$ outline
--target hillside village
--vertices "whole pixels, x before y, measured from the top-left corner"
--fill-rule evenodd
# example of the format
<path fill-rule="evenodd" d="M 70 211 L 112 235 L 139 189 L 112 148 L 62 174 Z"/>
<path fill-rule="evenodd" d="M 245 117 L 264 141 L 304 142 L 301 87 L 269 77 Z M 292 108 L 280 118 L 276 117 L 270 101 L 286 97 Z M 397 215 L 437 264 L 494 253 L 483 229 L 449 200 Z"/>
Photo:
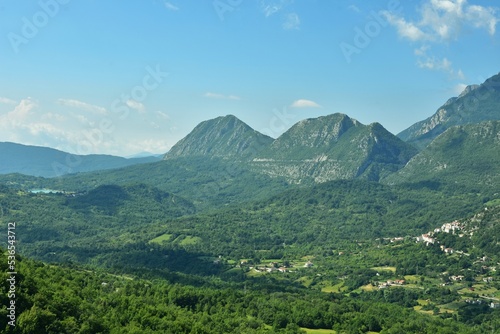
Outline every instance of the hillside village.
<path fill-rule="evenodd" d="M 472 305 L 485 305 L 493 309 L 500 308 L 500 295 L 495 287 L 498 281 L 496 269 L 499 264 L 494 262 L 486 256 L 476 258 L 473 264 L 480 265 L 480 271 L 473 272 L 468 268 L 469 274 L 465 273 L 461 274 L 442 272 L 439 279 L 425 278 L 426 282 L 437 287 L 448 288 L 458 292 L 462 297 L 462 302 Z M 413 240 L 428 247 L 437 247 L 445 256 L 468 257 L 472 256 L 464 249 L 457 249 L 450 247 L 443 242 L 443 236 L 450 234 L 462 238 L 471 238 L 479 229 L 479 224 L 484 214 L 480 213 L 470 218 L 462 221 L 456 220 L 444 223 L 430 231 L 415 237 L 402 237 L 382 238 L 388 246 L 396 246 L 403 241 Z M 247 268 L 249 276 L 271 274 L 295 273 L 302 278 L 297 281 L 307 281 L 306 277 L 312 274 L 319 278 L 323 276 L 321 267 L 315 267 L 310 259 L 305 262 L 296 261 L 296 262 L 272 260 L 266 261 L 258 265 L 253 265 L 246 260 L 242 260 L 237 267 L 242 268 Z M 416 276 L 408 275 L 401 277 L 396 276 L 383 280 L 372 280 L 370 285 L 380 290 L 399 287 L 413 289 L 421 286 Z M 376 273 L 377 277 L 388 277 L 383 267 Z M 303 268 L 314 268 L 318 269 L 312 272 L 299 270 Z M 350 276 L 343 276 L 342 281 L 350 280 Z M 339 257 L 345 256 L 344 252 L 338 252 Z M 370 290 L 369 286 L 361 288 Z M 419 277 L 424 280 L 424 275 Z"/>

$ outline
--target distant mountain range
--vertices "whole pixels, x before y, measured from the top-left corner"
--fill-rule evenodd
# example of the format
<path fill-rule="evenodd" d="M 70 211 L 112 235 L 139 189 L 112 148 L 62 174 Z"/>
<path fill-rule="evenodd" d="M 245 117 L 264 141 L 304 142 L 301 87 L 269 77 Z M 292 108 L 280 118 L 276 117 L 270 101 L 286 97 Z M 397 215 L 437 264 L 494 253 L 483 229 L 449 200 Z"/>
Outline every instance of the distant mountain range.
<path fill-rule="evenodd" d="M 161 158 L 152 156 L 148 157 L 128 159 L 120 157 L 108 155 L 76 155 L 46 147 L 30 146 L 7 142 L 0 142 L 0 174 L 19 173 L 27 175 L 47 177 L 54 177 L 72 173 L 86 172 L 124 167 L 142 163 L 154 162 L 161 160 Z"/>
<path fill-rule="evenodd" d="M 275 140 L 256 131 L 232 115 L 221 117 L 203 122 L 184 138 L 177 143 L 165 156 L 166 160 L 182 157 L 217 157 L 242 162 L 250 166 L 253 170 L 273 176 L 281 176 L 295 183 L 310 181 L 322 182 L 334 179 L 341 179 L 361 177 L 378 181 L 380 175 L 398 170 L 416 153 L 415 149 L 390 133 L 377 123 L 366 126 L 342 113 L 301 121 Z"/>
<path fill-rule="evenodd" d="M 430 117 L 411 126 L 407 129 L 398 134 L 398 137 L 407 142 L 412 144 L 418 148 L 422 149 L 438 136 L 452 126 L 471 124 L 476 124 L 484 121 L 495 120 L 500 120 L 500 73 L 488 79 L 482 85 L 473 85 L 469 86 L 457 97 L 451 98 Z"/>
<path fill-rule="evenodd" d="M 434 115 L 423 121 L 417 123 L 395 136 L 378 123 L 365 125 L 346 115 L 339 113 L 300 121 L 276 139 L 267 136 L 256 131 L 233 115 L 224 116 L 202 122 L 175 145 L 161 158 L 154 156 L 132 159 L 103 155 L 78 156 L 52 149 L 8 143 L 0 143 L 0 174 L 15 173 L 38 176 L 51 177 L 66 174 L 118 168 L 162 160 L 162 165 L 121 170 L 122 176 L 112 176 L 108 173 L 104 174 L 106 179 L 123 180 L 142 180 L 147 173 L 155 179 L 150 182 L 164 185 L 168 178 L 162 177 L 164 170 L 181 169 L 189 179 L 194 180 L 193 187 L 201 187 L 210 183 L 222 190 L 228 179 L 233 188 L 239 174 L 246 179 L 255 178 L 259 174 L 267 178 L 259 178 L 259 184 L 265 184 L 269 177 L 292 184 L 320 183 L 340 179 L 362 179 L 395 183 L 441 177 L 455 180 L 481 175 L 481 181 L 497 180 L 498 136 L 498 124 L 494 122 L 500 120 L 500 73 L 490 78 L 480 85 L 468 86 L 460 96 L 449 99 Z M 197 175 L 202 171 L 207 179 L 202 184 Z M 231 189 L 231 196 L 236 196 L 239 187 Z M 191 167 L 202 163 L 210 168 L 206 167 Z M 225 192 L 219 192 L 222 201 Z M 488 170 L 479 167 L 490 166 Z"/>
<path fill-rule="evenodd" d="M 402 167 L 418 151 L 390 133 L 377 123 L 366 126 L 343 114 L 334 114 L 313 119 L 307 119 L 299 122 L 275 140 L 256 131 L 232 115 L 221 117 L 203 122 L 184 138 L 177 143 L 165 156 L 166 160 L 182 157 L 216 157 L 235 160 L 249 165 L 252 170 L 272 176 L 281 176 L 293 183 L 312 182 L 322 182 L 335 179 L 363 178 L 377 181 L 381 176 L 395 171 Z"/>

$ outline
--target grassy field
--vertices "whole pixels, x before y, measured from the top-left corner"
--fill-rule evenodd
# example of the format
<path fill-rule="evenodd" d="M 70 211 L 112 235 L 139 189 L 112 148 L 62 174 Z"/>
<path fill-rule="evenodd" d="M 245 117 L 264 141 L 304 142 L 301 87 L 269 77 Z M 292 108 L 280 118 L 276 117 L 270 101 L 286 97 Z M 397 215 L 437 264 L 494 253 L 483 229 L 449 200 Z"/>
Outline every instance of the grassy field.
<path fill-rule="evenodd" d="M 345 287 L 343 282 L 341 282 L 335 285 L 327 285 L 322 288 L 321 291 L 326 293 L 330 293 L 332 292 L 337 293 L 341 293 L 346 291 L 348 289 Z"/>
<path fill-rule="evenodd" d="M 305 333 L 312 334 L 333 334 L 337 333 L 336 331 L 327 329 L 316 329 L 300 328 L 303 330 L 307 332 Z"/>
<path fill-rule="evenodd" d="M 167 242 L 171 240 L 172 234 L 163 234 L 149 241 L 149 243 L 153 243 L 162 244 L 163 242 Z"/>
<path fill-rule="evenodd" d="M 391 267 L 386 266 L 382 267 L 373 267 L 370 269 L 377 271 L 389 271 L 393 273 L 397 272 L 396 271 L 396 267 Z"/>
<path fill-rule="evenodd" d="M 202 238 L 190 236 L 186 236 L 182 241 L 180 241 L 179 245 L 183 246 L 194 245 L 202 240 L 200 239 Z"/>

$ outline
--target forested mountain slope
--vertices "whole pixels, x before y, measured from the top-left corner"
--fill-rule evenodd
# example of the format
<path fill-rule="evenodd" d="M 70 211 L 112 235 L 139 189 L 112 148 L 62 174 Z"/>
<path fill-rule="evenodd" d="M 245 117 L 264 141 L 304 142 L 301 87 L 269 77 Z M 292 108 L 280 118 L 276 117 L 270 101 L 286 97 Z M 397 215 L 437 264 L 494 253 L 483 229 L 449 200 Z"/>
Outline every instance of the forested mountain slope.
<path fill-rule="evenodd" d="M 500 120 L 500 73 L 488 79 L 483 84 L 469 86 L 457 97 L 451 98 L 430 117 L 411 126 L 407 129 L 398 134 L 398 137 L 412 144 L 421 149 L 425 147 L 439 135 L 451 127 L 459 125 L 474 124 L 480 123 L 484 121 Z"/>
<path fill-rule="evenodd" d="M 411 159 L 405 167 L 394 174 L 387 177 L 383 182 L 392 184 L 411 181 L 415 182 L 428 180 L 443 181 L 452 184 L 458 184 L 466 186 L 478 192 L 488 193 L 494 193 L 498 192 L 500 181 L 500 121 L 487 121 L 482 123 L 451 127 L 439 136 L 422 151 Z"/>

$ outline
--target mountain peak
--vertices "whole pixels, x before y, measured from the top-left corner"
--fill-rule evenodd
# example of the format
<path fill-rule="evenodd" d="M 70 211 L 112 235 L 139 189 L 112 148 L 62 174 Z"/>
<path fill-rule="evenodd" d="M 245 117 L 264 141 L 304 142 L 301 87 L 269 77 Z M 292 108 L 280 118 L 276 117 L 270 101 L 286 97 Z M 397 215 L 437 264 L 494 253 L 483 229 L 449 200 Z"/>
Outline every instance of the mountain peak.
<path fill-rule="evenodd" d="M 460 98 L 471 92 L 480 87 L 480 85 L 474 84 L 473 85 L 469 85 L 462 91 L 458 97 Z"/>
<path fill-rule="evenodd" d="M 325 116 L 321 116 L 317 118 L 311 118 L 300 121 L 294 125 L 273 142 L 272 147 L 274 149 L 285 149 L 291 146 L 298 148 L 298 147 L 309 148 L 316 148 L 327 147 L 338 140 L 339 138 L 353 126 L 360 126 L 359 122 L 342 113 L 337 113 Z"/>
<path fill-rule="evenodd" d="M 282 176 L 293 182 L 303 182 L 308 179 L 317 182 L 323 182 L 336 179 L 365 178 L 372 180 L 378 180 L 383 175 L 400 168 L 416 153 L 414 149 L 393 135 L 378 123 L 364 125 L 344 114 L 339 113 L 303 120 L 297 123 L 273 142 L 269 148 L 262 151 L 252 162 L 254 168 L 259 169 L 272 176 Z"/>
<path fill-rule="evenodd" d="M 269 145 L 273 139 L 256 131 L 233 115 L 226 115 L 202 122 L 195 127 L 189 134 L 172 147 L 170 151 L 165 155 L 164 159 L 170 159 L 179 157 L 196 156 L 218 157 L 225 158 L 246 158 L 254 155 L 262 149 L 262 147 Z"/>
<path fill-rule="evenodd" d="M 414 124 L 405 130 L 398 134 L 398 137 L 408 142 L 421 149 L 425 147 L 438 136 L 449 128 L 457 125 L 476 124 L 490 120 L 500 120 L 500 73 L 488 79 L 482 85 L 468 85 L 458 97 L 449 99 L 446 103 L 437 110 L 434 115 L 424 120 Z"/>

